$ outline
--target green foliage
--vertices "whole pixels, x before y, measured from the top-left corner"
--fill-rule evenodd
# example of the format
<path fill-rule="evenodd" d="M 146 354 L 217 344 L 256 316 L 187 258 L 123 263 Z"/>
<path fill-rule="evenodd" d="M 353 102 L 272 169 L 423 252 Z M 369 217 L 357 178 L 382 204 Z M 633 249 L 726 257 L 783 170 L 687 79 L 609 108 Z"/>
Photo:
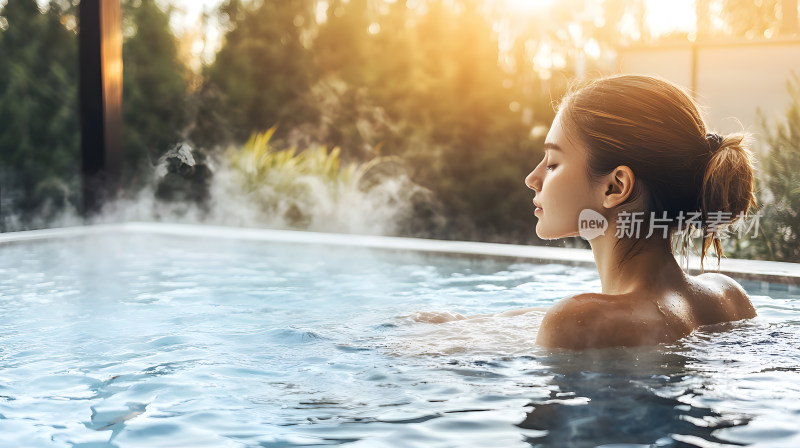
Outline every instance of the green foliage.
<path fill-rule="evenodd" d="M 77 93 L 78 87 L 78 58 L 76 33 L 62 26 L 61 17 L 73 16 L 74 11 L 71 5 L 62 6 L 53 0 L 42 13 L 34 0 L 9 0 L 0 12 L 7 22 L 7 28 L 0 31 L 0 162 L 3 197 L 14 196 L 14 209 L 21 213 L 22 220 L 27 221 L 36 214 L 45 220 L 70 204 L 75 204 L 79 198 L 80 142 Z"/>
<path fill-rule="evenodd" d="M 499 60 L 498 44 L 487 18 L 479 12 L 475 4 L 467 2 L 463 11 L 458 13 L 438 3 L 432 6 L 430 12 L 420 19 L 417 41 L 420 45 L 415 50 L 420 94 L 412 96 L 410 116 L 417 127 L 427 129 L 431 140 L 442 148 L 437 170 L 426 169 L 431 165 L 423 165 L 420 177 L 423 184 L 435 191 L 446 207 L 452 238 L 528 242 L 535 240 L 530 203 L 531 192 L 524 186 L 523 180 L 542 155 L 541 140 L 530 139 L 530 130 L 533 124 L 549 125 L 553 107 L 547 102 L 537 105 L 523 100 L 521 105 L 530 110 L 532 118 L 526 123 L 520 112 L 511 110 L 510 105 L 515 99 L 503 83 L 512 78 L 495 63 L 486 62 Z M 518 77 L 512 84 L 523 81 Z"/>
<path fill-rule="evenodd" d="M 390 157 L 379 157 L 365 163 L 352 163 L 341 164 L 339 147 L 329 150 L 324 146 L 317 146 L 298 153 L 296 147 L 280 150 L 275 148 L 270 142 L 276 130 L 274 126 L 263 133 L 256 133 L 239 149 L 230 146 L 227 153 L 228 164 L 239 177 L 243 191 L 252 198 L 252 205 L 269 215 L 279 216 L 292 227 L 304 228 L 308 226 L 315 210 L 312 205 L 322 200 L 330 207 L 336 208 L 345 207 L 347 198 L 357 197 L 358 193 L 369 188 L 368 174 L 380 164 L 398 159 Z"/>
<path fill-rule="evenodd" d="M 184 77 L 185 69 L 178 58 L 176 43 L 169 25 L 169 13 L 161 10 L 154 0 L 124 0 L 123 5 L 124 20 L 135 33 L 123 43 L 123 134 L 126 168 L 132 171 L 129 176 L 140 176 L 143 170 L 150 169 L 157 159 L 181 138 L 181 132 L 187 123 L 186 105 L 187 87 Z"/>
<path fill-rule="evenodd" d="M 531 124 L 547 125 L 554 114 L 549 101 L 522 100 L 520 107 L 530 109 L 531 121 L 524 122 L 519 111 L 512 111 L 509 106 L 516 98 L 506 84 L 522 85 L 530 71 L 522 70 L 519 75 L 506 73 L 497 64 L 499 57 L 498 42 L 488 17 L 481 12 L 479 2 L 461 1 L 449 6 L 443 2 L 430 2 L 424 15 L 412 10 L 401 1 L 389 5 L 386 14 L 371 14 L 364 1 L 332 2 L 326 22 L 322 24 L 313 48 L 318 61 L 321 80 L 342 79 L 359 100 L 344 103 L 351 106 L 329 120 L 335 124 L 324 140 L 348 149 L 347 156 L 353 158 L 371 157 L 369 149 L 381 144 L 383 153 L 399 155 L 413 167 L 415 181 L 434 192 L 444 205 L 448 222 L 447 237 L 457 239 L 487 239 L 527 242 L 537 239 L 531 230 L 530 196 L 522 181 L 541 154 L 541 142 L 530 138 Z M 373 105 L 381 119 L 364 117 L 361 107 Z"/>
<path fill-rule="evenodd" d="M 604 50 L 640 39 L 620 30 L 618 23 L 631 18 L 642 42 L 652 42 L 645 25 L 645 0 L 606 0 L 591 21 L 584 16 L 582 0 L 556 1 L 545 13 L 523 18 L 503 17 L 512 32 L 502 37 L 494 14 L 501 3 L 478 0 L 428 0 L 416 9 L 404 1 L 329 0 L 325 21 L 317 22 L 318 0 L 227 0 L 217 12 L 226 33 L 214 63 L 203 68 L 202 83 L 187 96 L 187 70 L 180 61 L 169 23 L 170 11 L 160 9 L 154 0 L 122 0 L 124 30 L 124 123 L 125 163 L 136 180 L 174 143 L 188 136 L 202 149 L 241 147 L 225 155 L 255 205 L 302 227 L 310 222 L 309 208 L 327 206 L 319 197 L 342 206 L 379 177 L 374 174 L 400 159 L 414 182 L 431 191 L 442 205 L 429 216 L 447 216 L 446 230 L 419 236 L 525 243 L 537 243 L 529 191 L 522 180 L 542 157 L 542 136 L 531 129 L 546 129 L 554 118 L 552 104 L 580 68 L 577 55 L 591 38 Z M 74 32 L 64 27 L 76 9 L 66 0 L 56 2 L 42 15 L 33 0 L 9 0 L 2 13 L 9 27 L 0 31 L 0 161 L 4 188 L 13 170 L 21 208 L 32 211 L 52 201 L 74 201 L 78 174 L 77 43 Z M 767 193 L 761 221 L 762 239 L 736 245 L 733 250 L 751 257 L 797 260 L 798 161 L 798 89 L 796 79 L 791 90 L 795 99 L 786 124 L 776 127 L 768 142 L 772 150 L 758 188 Z M 776 5 L 796 5 L 796 0 L 725 0 L 719 14 L 735 35 L 758 34 L 779 26 Z M 545 47 L 563 60 L 547 59 L 543 68 L 536 56 Z M 585 60 L 587 73 L 606 70 L 601 61 Z M 568 24 L 579 24 L 578 38 Z M 698 1 L 698 12 L 710 2 Z"/>
<path fill-rule="evenodd" d="M 320 29 L 313 45 L 313 49 L 320 71 L 326 75 L 334 74 L 349 84 L 354 85 L 363 85 L 371 71 L 370 62 L 373 51 L 372 44 L 373 38 L 367 31 L 370 24 L 367 0 L 354 0 L 347 2 L 340 0 L 333 0 L 329 5 L 327 12 L 327 19 Z"/>
<path fill-rule="evenodd" d="M 263 131 L 273 124 L 280 122 L 283 128 L 289 129 L 306 119 L 310 112 L 296 103 L 297 99 L 308 90 L 314 75 L 311 52 L 304 46 L 302 39 L 302 25 L 312 23 L 314 1 L 308 0 L 264 0 L 257 5 L 245 4 L 237 0 L 228 0 L 220 10 L 229 27 L 223 45 L 214 62 L 207 70 L 206 81 L 201 95 L 211 101 L 201 101 L 198 113 L 201 119 L 196 126 L 192 137 L 205 146 L 209 146 L 243 141 L 254 132 Z M 208 133 L 207 126 L 222 128 L 225 132 Z"/>
<path fill-rule="evenodd" d="M 778 122 L 771 126 L 764 121 L 762 125 L 766 134 L 765 142 L 770 151 L 760 160 L 764 178 L 757 181 L 757 190 L 760 194 L 761 198 L 758 238 L 740 241 L 732 248 L 734 256 L 779 261 L 800 262 L 800 76 L 794 75 L 787 84 L 791 102 L 786 110 L 785 121 Z"/>
<path fill-rule="evenodd" d="M 520 55 L 520 72 L 509 74 L 498 67 L 498 41 L 489 18 L 481 11 L 481 2 L 463 0 L 449 4 L 431 1 L 423 14 L 402 2 L 386 3 L 386 10 L 379 14 L 368 0 L 330 1 L 325 22 L 317 24 L 312 13 L 315 2 L 302 0 L 249 3 L 230 0 L 221 9 L 222 20 L 230 25 L 215 62 L 208 68 L 198 99 L 199 107 L 191 138 L 201 147 L 229 144 L 239 145 L 248 136 L 280 122 L 280 129 L 269 137 L 297 147 L 333 146 L 342 160 L 363 162 L 384 154 L 402 158 L 411 169 L 413 181 L 432 191 L 443 205 L 449 224 L 446 234 L 448 238 L 526 242 L 536 241 L 529 192 L 523 184 L 524 177 L 542 155 L 541 140 L 529 137 L 532 125 L 547 126 L 554 115 L 549 98 L 528 93 L 524 99 L 514 96 L 529 86 L 545 91 L 549 90 L 530 72 L 528 56 Z M 549 94 L 558 95 L 564 82 L 553 82 Z M 516 110 L 509 107 L 514 100 L 520 101 Z"/>

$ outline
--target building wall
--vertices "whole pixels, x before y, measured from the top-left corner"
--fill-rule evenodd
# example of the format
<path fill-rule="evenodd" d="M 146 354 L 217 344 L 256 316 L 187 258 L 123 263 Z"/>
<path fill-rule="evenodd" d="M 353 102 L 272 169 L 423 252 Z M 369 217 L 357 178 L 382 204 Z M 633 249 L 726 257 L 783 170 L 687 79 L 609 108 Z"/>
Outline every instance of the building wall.
<path fill-rule="evenodd" d="M 757 141 L 757 146 L 764 133 L 758 111 L 770 122 L 782 119 L 789 104 L 787 83 L 793 72 L 800 77 L 800 40 L 770 40 L 757 42 L 732 42 L 716 44 L 680 45 L 660 47 L 643 47 L 622 49 L 619 53 L 619 72 L 624 73 L 642 73 L 659 75 L 694 91 L 697 99 L 705 108 L 706 116 L 712 128 L 723 133 L 745 130 L 754 134 Z"/>

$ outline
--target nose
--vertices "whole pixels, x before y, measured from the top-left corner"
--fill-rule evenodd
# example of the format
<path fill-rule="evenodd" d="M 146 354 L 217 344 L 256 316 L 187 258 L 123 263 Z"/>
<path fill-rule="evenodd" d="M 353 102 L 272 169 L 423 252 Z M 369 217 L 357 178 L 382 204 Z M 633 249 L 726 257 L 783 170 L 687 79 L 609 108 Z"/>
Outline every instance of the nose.
<path fill-rule="evenodd" d="M 540 169 L 544 163 L 540 163 L 525 179 L 525 183 L 527 187 L 533 190 L 537 193 L 541 191 L 542 183 L 542 177 L 540 171 Z"/>

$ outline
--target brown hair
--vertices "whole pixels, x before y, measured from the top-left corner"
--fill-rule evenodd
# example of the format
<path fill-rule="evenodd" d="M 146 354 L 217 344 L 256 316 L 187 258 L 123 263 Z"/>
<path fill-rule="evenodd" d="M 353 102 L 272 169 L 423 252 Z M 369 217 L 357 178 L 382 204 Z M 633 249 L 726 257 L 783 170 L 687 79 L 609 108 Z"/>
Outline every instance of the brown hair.
<path fill-rule="evenodd" d="M 708 131 L 697 104 L 687 92 L 673 83 L 657 77 L 642 75 L 618 75 L 591 81 L 584 85 L 572 88 L 558 108 L 563 111 L 567 126 L 576 133 L 588 149 L 588 176 L 593 182 L 622 165 L 628 166 L 635 175 L 633 192 L 620 206 L 629 205 L 645 212 L 645 223 L 649 223 L 650 212 L 660 219 L 666 211 L 670 240 L 680 224 L 679 217 L 699 212 L 699 226 L 692 226 L 702 231 L 701 266 L 709 247 L 713 244 L 719 262 L 722 252 L 719 237 L 722 225 L 732 224 L 740 213 L 748 213 L 751 207 L 755 207 L 753 157 L 744 134 L 733 134 L 721 137 Z M 691 236 L 688 230 L 680 241 L 684 254 Z M 637 240 L 627 250 L 626 257 L 635 249 Z"/>

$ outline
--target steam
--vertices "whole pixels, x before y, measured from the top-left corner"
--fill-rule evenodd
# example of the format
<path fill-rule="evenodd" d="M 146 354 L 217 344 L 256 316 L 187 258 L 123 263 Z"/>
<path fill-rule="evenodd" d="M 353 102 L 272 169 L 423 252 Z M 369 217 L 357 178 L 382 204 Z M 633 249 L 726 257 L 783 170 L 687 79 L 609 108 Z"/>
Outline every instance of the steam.
<path fill-rule="evenodd" d="M 231 166 L 230 158 L 222 156 L 198 158 L 196 152 L 185 143 L 170 150 L 173 158 L 162 157 L 152 171 L 145 186 L 135 191 L 121 191 L 115 199 L 105 202 L 99 213 L 85 220 L 73 204 L 66 201 L 57 213 L 39 213 L 37 218 L 24 223 L 17 214 L 4 213 L 5 231 L 33 228 L 58 227 L 138 221 L 220 225 L 239 227 L 304 230 L 322 232 L 376 235 L 395 235 L 413 233 L 414 210 L 422 207 L 434 211 L 432 220 L 433 226 L 444 227 L 445 221 L 432 192 L 414 183 L 404 169 L 370 170 L 368 181 L 332 189 L 329 181 L 314 175 L 300 175 L 292 180 L 292 195 L 268 183 L 260 184 L 254 189 L 247 189 L 245 174 Z M 187 189 L 188 194 L 203 198 L 164 198 L 163 189 L 166 178 L 171 175 L 180 178 L 182 171 L 195 169 L 203 163 L 211 173 L 206 185 L 199 184 Z M 191 188 L 205 189 L 205 192 L 192 191 Z"/>

